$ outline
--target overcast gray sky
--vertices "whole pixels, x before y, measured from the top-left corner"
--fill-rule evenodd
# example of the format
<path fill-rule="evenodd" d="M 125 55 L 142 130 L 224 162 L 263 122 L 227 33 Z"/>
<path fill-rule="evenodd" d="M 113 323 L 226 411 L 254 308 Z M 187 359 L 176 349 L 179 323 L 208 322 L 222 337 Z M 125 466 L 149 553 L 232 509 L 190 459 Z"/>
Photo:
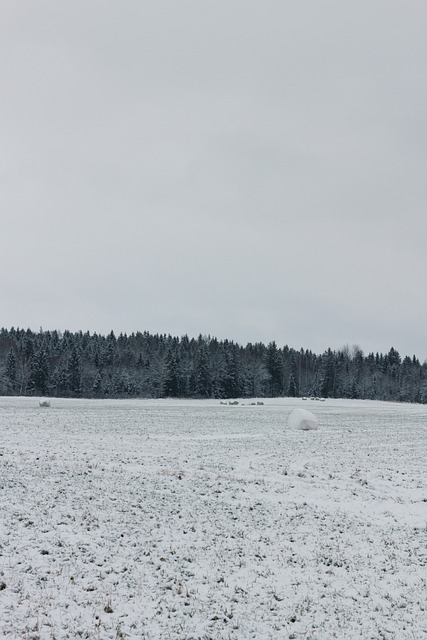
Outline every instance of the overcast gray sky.
<path fill-rule="evenodd" d="M 2 0 L 0 10 L 0 185 L 1 246 L 0 325 L 7 327 L 127 332 L 139 330 L 193 336 L 209 334 L 243 343 L 276 340 L 277 344 L 320 351 L 356 343 L 366 352 L 395 349 L 423 360 L 427 357 L 426 323 L 427 223 L 427 2 L 413 0 Z"/>

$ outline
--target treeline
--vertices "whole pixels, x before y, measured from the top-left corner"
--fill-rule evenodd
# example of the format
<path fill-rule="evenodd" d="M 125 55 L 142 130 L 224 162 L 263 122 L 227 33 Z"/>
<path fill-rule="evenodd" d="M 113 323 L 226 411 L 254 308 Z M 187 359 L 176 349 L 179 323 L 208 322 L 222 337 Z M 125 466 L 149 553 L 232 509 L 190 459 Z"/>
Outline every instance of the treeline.
<path fill-rule="evenodd" d="M 243 397 L 316 396 L 342 398 L 360 398 L 427 403 L 427 363 L 421 364 L 416 357 L 403 357 L 392 347 L 387 354 L 371 353 L 366 357 L 360 349 L 344 347 L 337 351 L 328 350 L 320 355 L 304 349 L 296 350 L 287 346 L 279 348 L 275 342 L 248 344 L 244 347 L 234 342 L 200 335 L 197 339 L 184 336 L 180 338 L 167 335 L 153 335 L 147 332 L 104 336 L 95 333 L 47 331 L 33 332 L 28 329 L 2 328 L 0 332 L 0 395 L 31 395 L 57 397 L 111 398 L 230 398 Z"/>

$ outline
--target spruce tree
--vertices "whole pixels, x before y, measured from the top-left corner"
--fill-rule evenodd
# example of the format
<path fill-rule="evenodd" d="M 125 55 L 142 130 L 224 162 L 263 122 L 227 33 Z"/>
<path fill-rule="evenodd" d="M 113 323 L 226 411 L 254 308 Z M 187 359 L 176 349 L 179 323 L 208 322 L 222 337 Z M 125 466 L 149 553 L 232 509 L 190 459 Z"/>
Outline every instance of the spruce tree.
<path fill-rule="evenodd" d="M 7 354 L 6 363 L 6 372 L 5 370 L 7 388 L 10 393 L 14 393 L 16 389 L 17 377 L 17 364 L 16 357 L 14 352 L 11 348 Z"/>
<path fill-rule="evenodd" d="M 81 380 L 80 359 L 79 355 L 75 347 L 68 359 L 67 367 L 68 381 L 68 389 L 72 396 L 80 397 L 81 391 Z"/>

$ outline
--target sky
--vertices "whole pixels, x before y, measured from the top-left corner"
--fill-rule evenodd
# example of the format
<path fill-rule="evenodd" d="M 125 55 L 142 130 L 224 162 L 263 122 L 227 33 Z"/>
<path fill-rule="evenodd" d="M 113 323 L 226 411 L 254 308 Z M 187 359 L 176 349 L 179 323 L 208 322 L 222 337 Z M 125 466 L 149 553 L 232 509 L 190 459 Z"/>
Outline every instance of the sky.
<path fill-rule="evenodd" d="M 135 331 L 191 336 L 209 335 L 242 343 L 263 341 L 321 352 L 356 344 L 365 352 L 388 352 L 391 345 L 402 354 L 427 359 L 425 278 L 427 271 L 427 79 L 427 3 L 418 0 L 33 0 L 1 0 L 0 13 L 0 326 L 33 329 L 128 333 Z"/>

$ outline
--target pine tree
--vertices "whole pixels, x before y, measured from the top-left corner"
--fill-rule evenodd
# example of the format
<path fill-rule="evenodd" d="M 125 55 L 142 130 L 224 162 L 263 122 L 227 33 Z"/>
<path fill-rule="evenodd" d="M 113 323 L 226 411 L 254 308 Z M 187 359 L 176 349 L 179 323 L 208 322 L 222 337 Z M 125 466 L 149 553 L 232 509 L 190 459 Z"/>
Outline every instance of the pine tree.
<path fill-rule="evenodd" d="M 295 397 L 298 395 L 297 390 L 297 386 L 295 378 L 295 376 L 292 372 L 289 376 L 288 384 L 287 389 L 287 397 Z"/>
<path fill-rule="evenodd" d="M 292 352 L 290 358 L 290 373 L 288 378 L 287 391 L 287 397 L 297 397 L 299 394 L 299 380 L 297 358 L 295 352 Z"/>
<path fill-rule="evenodd" d="M 13 350 L 14 349 L 10 349 L 7 355 L 6 362 L 6 372 L 5 370 L 7 388 L 10 393 L 14 393 L 16 389 L 17 379 L 17 363 L 15 354 Z"/>
<path fill-rule="evenodd" d="M 326 397 L 334 397 L 335 387 L 335 357 L 330 347 L 324 355 L 323 360 L 323 364 L 322 379 L 320 387 L 320 392 L 321 396 Z"/>
<path fill-rule="evenodd" d="M 95 397 L 100 397 L 102 394 L 102 377 L 100 371 L 98 371 L 95 377 L 92 387 L 92 392 Z"/>
<path fill-rule="evenodd" d="M 75 347 L 68 359 L 67 367 L 68 383 L 68 388 L 72 395 L 79 397 L 81 393 L 81 376 L 80 361 L 80 357 Z"/>
<path fill-rule="evenodd" d="M 211 376 L 209 358 L 207 346 L 205 341 L 199 339 L 198 350 L 195 369 L 195 393 L 197 397 L 205 398 L 209 398 L 211 394 Z"/>
<path fill-rule="evenodd" d="M 275 341 L 271 341 L 267 347 L 266 354 L 266 367 L 270 377 L 270 392 L 271 396 L 276 397 L 283 394 L 283 383 L 282 379 L 283 373 L 283 368 L 281 354 L 277 346 Z"/>
<path fill-rule="evenodd" d="M 180 376 L 178 356 L 177 353 L 170 348 L 166 355 L 166 368 L 165 377 L 164 392 L 167 397 L 178 397 L 180 394 Z"/>
<path fill-rule="evenodd" d="M 49 375 L 49 365 L 47 353 L 44 349 L 41 349 L 35 353 L 31 361 L 30 385 L 33 394 L 46 395 L 48 391 Z"/>

